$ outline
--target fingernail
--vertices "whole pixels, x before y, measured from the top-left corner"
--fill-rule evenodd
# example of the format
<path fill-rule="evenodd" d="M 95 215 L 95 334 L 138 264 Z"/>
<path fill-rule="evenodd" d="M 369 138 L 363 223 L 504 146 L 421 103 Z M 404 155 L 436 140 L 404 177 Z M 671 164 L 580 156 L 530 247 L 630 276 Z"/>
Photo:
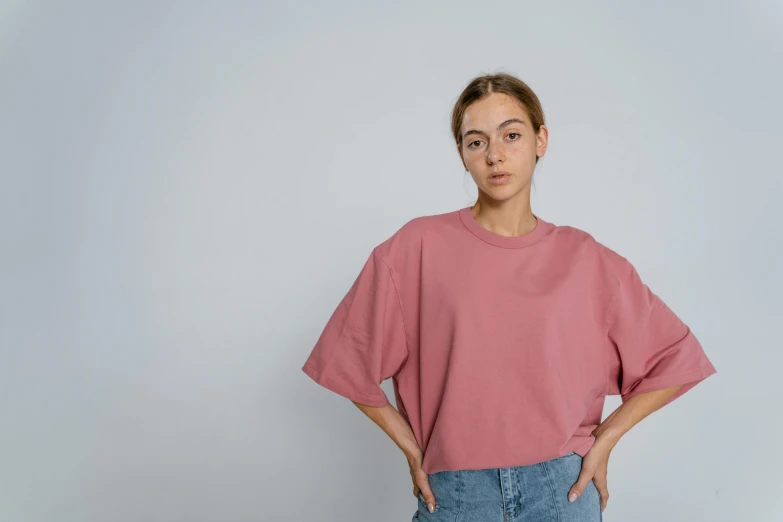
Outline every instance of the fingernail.
<path fill-rule="evenodd" d="M 569 501 L 572 502 L 577 498 L 577 494 L 574 492 L 572 492 L 569 497 Z"/>
<path fill-rule="evenodd" d="M 434 512 L 434 508 L 432 504 L 430 502 L 428 505 L 428 508 L 431 513 Z"/>

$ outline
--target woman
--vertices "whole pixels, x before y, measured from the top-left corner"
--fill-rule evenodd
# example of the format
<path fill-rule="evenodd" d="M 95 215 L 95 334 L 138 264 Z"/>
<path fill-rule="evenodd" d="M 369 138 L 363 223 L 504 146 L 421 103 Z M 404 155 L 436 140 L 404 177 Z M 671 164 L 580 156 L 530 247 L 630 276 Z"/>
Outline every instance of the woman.
<path fill-rule="evenodd" d="M 476 204 L 452 212 L 414 218 L 373 249 L 365 265 L 331 317 L 302 370 L 317 383 L 349 399 L 384 430 L 406 455 L 419 506 L 413 520 L 503 521 L 600 521 L 608 500 L 607 469 L 609 455 L 621 436 L 647 415 L 668 404 L 716 371 L 693 333 L 641 279 L 631 262 L 578 228 L 547 222 L 530 209 L 530 186 L 536 163 L 546 152 L 548 133 L 539 99 L 525 83 L 505 73 L 476 78 L 464 89 L 453 110 L 452 129 L 460 157 L 479 189 Z M 621 395 L 622 405 L 601 423 L 605 395 Z M 397 409 L 392 407 L 379 384 L 392 377 Z"/>

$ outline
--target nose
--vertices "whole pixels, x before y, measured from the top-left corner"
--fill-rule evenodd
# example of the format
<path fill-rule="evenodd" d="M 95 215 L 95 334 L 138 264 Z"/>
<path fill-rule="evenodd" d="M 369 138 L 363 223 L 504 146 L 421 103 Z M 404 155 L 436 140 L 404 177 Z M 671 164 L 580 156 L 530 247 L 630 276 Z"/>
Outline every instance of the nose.
<path fill-rule="evenodd" d="M 502 155 L 501 146 L 496 146 L 490 143 L 487 150 L 487 162 L 491 165 L 495 163 L 504 159 Z"/>

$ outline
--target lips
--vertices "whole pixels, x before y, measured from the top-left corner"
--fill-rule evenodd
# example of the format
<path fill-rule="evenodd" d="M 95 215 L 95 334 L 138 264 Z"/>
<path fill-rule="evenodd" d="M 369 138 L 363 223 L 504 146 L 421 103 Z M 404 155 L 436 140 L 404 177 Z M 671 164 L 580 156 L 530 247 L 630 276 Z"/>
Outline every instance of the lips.
<path fill-rule="evenodd" d="M 505 185 L 510 183 L 511 176 L 509 173 L 501 171 L 491 173 L 488 179 L 487 178 L 487 183 L 493 186 L 498 186 Z"/>

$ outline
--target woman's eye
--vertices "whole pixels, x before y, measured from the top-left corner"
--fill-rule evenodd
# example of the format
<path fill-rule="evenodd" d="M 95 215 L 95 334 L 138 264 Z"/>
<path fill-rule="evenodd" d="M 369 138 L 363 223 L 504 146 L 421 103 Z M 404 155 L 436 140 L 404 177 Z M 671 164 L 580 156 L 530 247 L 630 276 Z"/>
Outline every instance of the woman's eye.
<path fill-rule="evenodd" d="M 519 136 L 519 134 L 517 133 L 510 133 L 509 136 L 516 135 L 514 136 Z"/>
<path fill-rule="evenodd" d="M 481 143 L 478 140 L 476 141 L 474 141 L 469 144 L 469 147 L 474 148 L 473 145 L 477 143 Z"/>

